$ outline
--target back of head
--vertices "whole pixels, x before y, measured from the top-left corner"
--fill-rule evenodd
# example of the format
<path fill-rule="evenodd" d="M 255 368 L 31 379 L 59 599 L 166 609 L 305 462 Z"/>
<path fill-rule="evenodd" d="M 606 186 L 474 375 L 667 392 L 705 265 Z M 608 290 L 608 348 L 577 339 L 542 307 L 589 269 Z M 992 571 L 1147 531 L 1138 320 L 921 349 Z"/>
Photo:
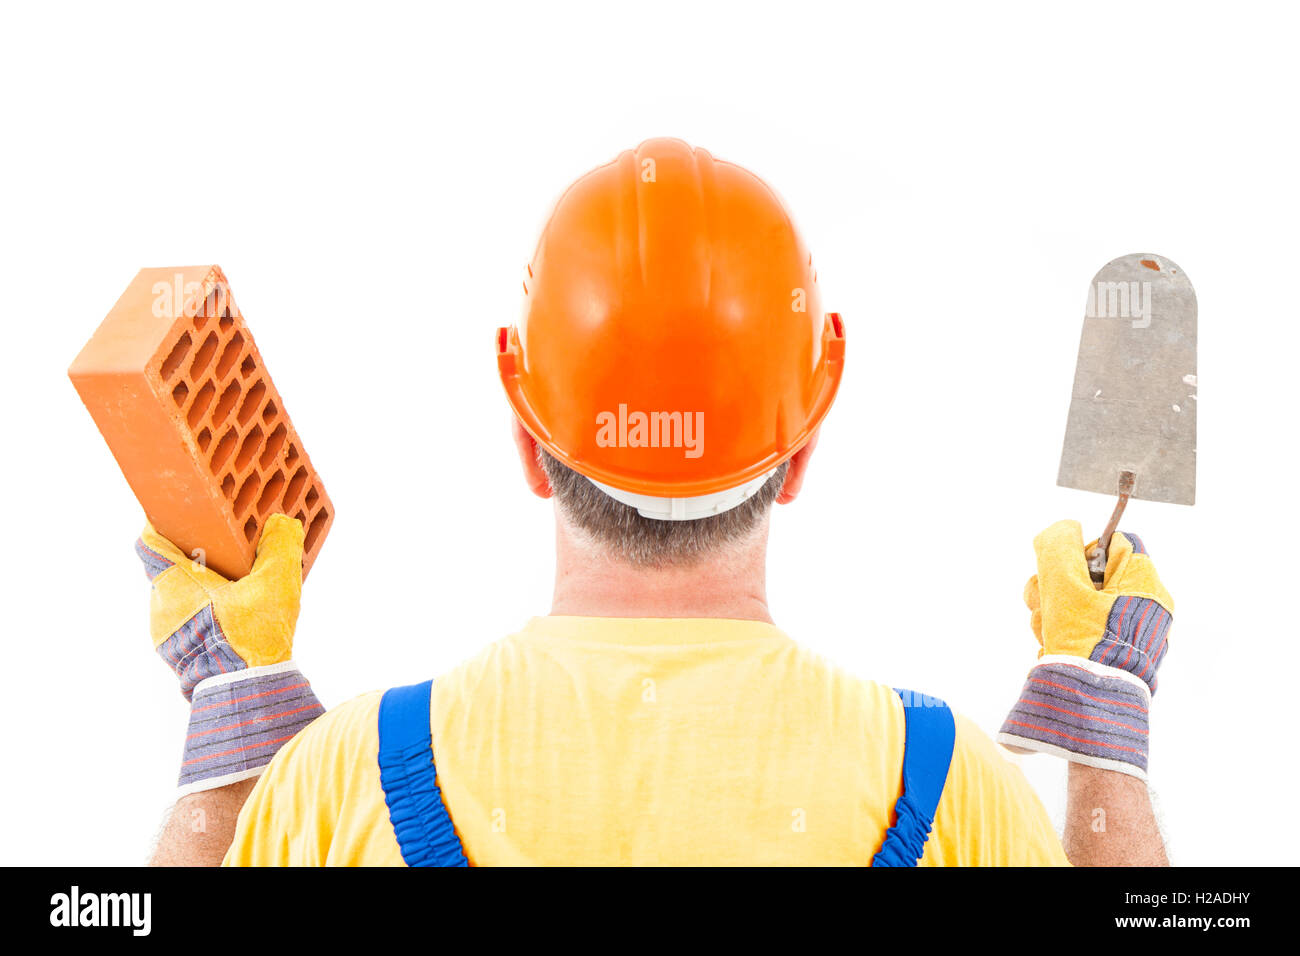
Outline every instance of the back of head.
<path fill-rule="evenodd" d="M 558 200 L 529 265 L 523 316 L 516 327 L 499 329 L 496 342 L 501 378 L 516 416 L 541 447 L 547 474 L 569 521 L 622 558 L 655 565 L 692 560 L 752 531 L 780 489 L 781 467 L 816 432 L 834 397 L 843 367 L 844 333 L 838 315 L 823 315 L 811 257 L 782 201 L 758 176 L 679 140 L 654 138 L 580 178 Z"/>

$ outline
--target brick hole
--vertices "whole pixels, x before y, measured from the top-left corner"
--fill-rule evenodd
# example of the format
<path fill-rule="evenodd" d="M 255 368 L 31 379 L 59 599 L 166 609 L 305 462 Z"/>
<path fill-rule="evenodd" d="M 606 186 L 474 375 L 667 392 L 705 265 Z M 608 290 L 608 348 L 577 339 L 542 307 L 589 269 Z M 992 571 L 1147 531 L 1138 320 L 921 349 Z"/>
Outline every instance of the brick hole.
<path fill-rule="evenodd" d="M 223 436 L 218 443 L 212 455 L 211 466 L 213 473 L 219 471 L 229 457 L 237 442 L 238 434 L 235 428 L 231 427 Z"/>
<path fill-rule="evenodd" d="M 204 427 L 197 437 L 197 442 L 201 450 L 206 452 L 211 442 L 212 437 L 212 433 L 209 428 Z"/>
<path fill-rule="evenodd" d="M 308 492 L 304 503 L 307 508 L 311 510 L 319 499 L 320 494 L 317 488 L 313 486 Z"/>
<path fill-rule="evenodd" d="M 259 407 L 266 390 L 265 382 L 259 380 L 252 387 L 246 395 L 238 413 L 238 420 L 241 425 L 247 424 Z"/>
<path fill-rule="evenodd" d="M 209 405 L 215 392 L 215 388 L 210 381 L 197 393 L 187 415 L 187 420 L 191 428 L 196 427 L 201 420 Z"/>
<path fill-rule="evenodd" d="M 253 356 L 249 354 L 240 365 L 240 376 L 246 379 L 255 373 L 257 368 L 257 364 Z"/>
<path fill-rule="evenodd" d="M 220 319 L 219 322 L 219 327 L 222 332 L 228 332 L 234 324 L 234 320 L 230 313 L 229 309 L 227 309 Z"/>
<path fill-rule="evenodd" d="M 304 544 L 304 551 L 310 552 L 325 529 L 330 517 L 327 509 L 322 508 L 311 520 L 310 525 L 307 529 Z"/>
<path fill-rule="evenodd" d="M 299 510 L 294 517 L 302 523 L 305 529 L 307 524 L 307 520 L 305 511 Z"/>
<path fill-rule="evenodd" d="M 265 469 L 272 464 L 279 453 L 287 437 L 287 427 L 281 422 L 271 433 L 267 439 L 265 447 L 259 460 L 259 467 Z"/>
<path fill-rule="evenodd" d="M 299 454 L 295 444 L 290 443 L 285 455 L 285 463 L 286 467 L 292 467 L 297 461 L 299 457 Z"/>
<path fill-rule="evenodd" d="M 178 407 L 183 406 L 185 401 L 188 396 L 189 390 L 184 380 L 181 380 L 172 391 L 172 396 L 175 403 Z"/>
<path fill-rule="evenodd" d="M 233 474 L 227 474 L 222 481 L 221 488 L 223 493 L 227 499 L 234 499 L 236 484 Z"/>
<path fill-rule="evenodd" d="M 250 517 L 244 525 L 244 533 L 247 540 L 251 543 L 255 543 L 257 539 L 258 523 L 254 517 Z"/>
<path fill-rule="evenodd" d="M 216 333 L 209 333 L 196 354 L 190 369 L 190 378 L 196 382 L 211 362 L 217 348 L 218 340 Z"/>
<path fill-rule="evenodd" d="M 235 464 L 236 471 L 243 471 L 260 448 L 263 435 L 260 426 L 255 426 L 244 438 L 236 457 Z"/>
<path fill-rule="evenodd" d="M 269 423 L 275 418 L 278 413 L 278 409 L 274 401 L 268 401 L 262 413 L 263 422 Z"/>
<path fill-rule="evenodd" d="M 160 375 L 164 381 L 170 380 L 188 353 L 192 345 L 191 335 L 186 331 L 179 339 L 163 362 L 160 368 Z"/>
<path fill-rule="evenodd" d="M 238 380 L 232 380 L 225 389 L 213 410 L 212 421 L 213 427 L 217 427 L 225 422 L 240 394 L 240 386 Z"/>
<path fill-rule="evenodd" d="M 284 474 L 278 469 L 265 484 L 257 504 L 257 514 L 264 519 L 268 514 L 272 506 L 276 503 L 285 484 Z"/>
<path fill-rule="evenodd" d="M 233 506 L 236 516 L 243 514 L 251 503 L 260 485 L 260 479 L 255 471 L 245 479 L 234 500 Z"/>
<path fill-rule="evenodd" d="M 307 480 L 307 471 L 305 467 L 300 467 L 292 476 L 285 491 L 282 504 L 285 511 L 294 506 Z"/>
<path fill-rule="evenodd" d="M 236 332 L 234 336 L 228 341 L 223 350 L 216 369 L 216 378 L 223 379 L 230 372 L 242 351 L 244 340 L 242 333 Z"/>

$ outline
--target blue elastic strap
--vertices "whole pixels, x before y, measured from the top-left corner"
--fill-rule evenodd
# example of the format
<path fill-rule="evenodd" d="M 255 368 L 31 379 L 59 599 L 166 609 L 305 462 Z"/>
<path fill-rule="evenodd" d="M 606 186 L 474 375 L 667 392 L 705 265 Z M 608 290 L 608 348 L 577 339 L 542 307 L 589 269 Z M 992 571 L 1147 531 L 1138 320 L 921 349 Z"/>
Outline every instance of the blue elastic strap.
<path fill-rule="evenodd" d="M 380 705 L 378 721 L 380 777 L 391 822 L 404 860 L 408 866 L 468 866 L 461 842 L 441 797 L 433 755 L 430 727 L 430 701 L 432 680 L 423 683 L 390 689 L 384 694 Z"/>
<path fill-rule="evenodd" d="M 902 772 L 903 790 L 895 805 L 896 822 L 887 832 L 881 847 L 872 860 L 872 867 L 914 867 L 921 858 L 947 778 L 954 748 L 955 722 L 952 713 L 944 701 L 906 690 L 896 689 L 903 703 L 905 718 L 905 739 Z"/>

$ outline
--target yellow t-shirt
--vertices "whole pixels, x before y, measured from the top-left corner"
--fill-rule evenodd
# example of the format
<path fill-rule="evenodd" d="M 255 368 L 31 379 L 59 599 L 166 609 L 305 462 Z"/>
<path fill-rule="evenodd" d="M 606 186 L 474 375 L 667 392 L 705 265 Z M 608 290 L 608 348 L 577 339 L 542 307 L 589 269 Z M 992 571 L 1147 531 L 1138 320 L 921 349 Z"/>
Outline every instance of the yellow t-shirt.
<path fill-rule="evenodd" d="M 772 625 L 733 619 L 533 618 L 522 631 L 492 646 L 433 683 L 431 729 L 439 787 L 472 865 L 552 864 L 869 864 L 882 841 L 900 790 L 905 724 L 900 700 L 890 688 L 852 677 L 797 644 Z M 265 771 L 243 807 L 226 865 L 402 865 L 379 778 L 377 716 L 381 693 L 373 692 L 327 712 L 286 745 Z M 922 865 L 1066 864 L 1066 856 L 1041 804 L 1020 771 L 969 721 L 958 715 L 954 756 Z"/>

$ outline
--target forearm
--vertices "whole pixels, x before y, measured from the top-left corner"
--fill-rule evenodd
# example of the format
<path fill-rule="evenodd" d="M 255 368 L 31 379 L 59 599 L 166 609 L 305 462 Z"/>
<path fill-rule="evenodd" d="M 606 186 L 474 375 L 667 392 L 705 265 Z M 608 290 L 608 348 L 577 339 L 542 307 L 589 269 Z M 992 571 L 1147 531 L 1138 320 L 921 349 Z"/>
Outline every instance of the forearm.
<path fill-rule="evenodd" d="M 1070 762 L 1068 774 L 1068 793 L 1064 839 L 1064 850 L 1075 866 L 1169 866 L 1152 806 L 1146 781 L 1124 772 L 1100 769 L 1076 762 Z"/>
<path fill-rule="evenodd" d="M 292 642 L 300 605 L 304 533 L 301 521 L 276 513 L 266 520 L 251 572 L 233 582 L 195 561 L 148 525 L 135 547 L 151 582 L 150 631 L 156 652 L 172 668 L 191 707 L 178 784 L 188 795 L 179 799 L 168 815 L 150 859 L 152 865 L 218 866 L 233 841 L 239 813 L 262 771 L 286 742 L 323 712 L 323 707 L 292 660 Z"/>
<path fill-rule="evenodd" d="M 256 782 L 254 778 L 236 782 L 223 787 L 200 791 L 183 796 L 173 807 L 165 821 L 156 846 L 149 861 L 149 866 L 219 866 L 232 842 L 240 810 Z"/>

